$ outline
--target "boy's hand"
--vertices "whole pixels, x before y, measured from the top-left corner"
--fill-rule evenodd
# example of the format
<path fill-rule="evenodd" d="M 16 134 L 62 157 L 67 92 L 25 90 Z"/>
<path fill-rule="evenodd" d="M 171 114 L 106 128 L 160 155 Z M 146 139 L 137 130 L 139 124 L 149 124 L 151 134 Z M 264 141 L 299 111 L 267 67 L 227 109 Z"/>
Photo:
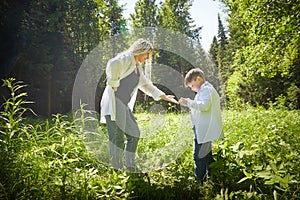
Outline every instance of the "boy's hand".
<path fill-rule="evenodd" d="M 187 106 L 187 102 L 188 102 L 187 98 L 185 98 L 181 97 L 179 100 L 179 104 L 186 106 Z"/>

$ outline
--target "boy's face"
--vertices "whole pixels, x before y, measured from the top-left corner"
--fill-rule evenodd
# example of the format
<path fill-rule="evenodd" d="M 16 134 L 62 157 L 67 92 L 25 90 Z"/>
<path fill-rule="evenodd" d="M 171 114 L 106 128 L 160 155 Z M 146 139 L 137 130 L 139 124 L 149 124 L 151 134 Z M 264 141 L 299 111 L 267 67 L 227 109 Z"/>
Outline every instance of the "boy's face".
<path fill-rule="evenodd" d="M 188 85 L 188 86 L 192 91 L 197 92 L 198 92 L 198 91 L 203 83 L 204 82 L 202 78 L 199 76 L 197 77 L 195 78 L 197 79 L 192 80 Z"/>

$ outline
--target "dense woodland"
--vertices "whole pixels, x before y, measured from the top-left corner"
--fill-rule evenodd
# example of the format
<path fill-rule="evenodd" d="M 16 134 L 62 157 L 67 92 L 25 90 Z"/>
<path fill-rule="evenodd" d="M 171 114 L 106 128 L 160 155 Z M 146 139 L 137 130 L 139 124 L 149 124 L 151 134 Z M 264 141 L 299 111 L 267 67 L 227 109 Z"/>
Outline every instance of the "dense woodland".
<path fill-rule="evenodd" d="M 0 79 L 14 77 L 28 85 L 26 89 L 29 100 L 36 102 L 30 106 L 38 115 L 46 117 L 56 113 L 67 113 L 71 111 L 71 101 L 72 89 L 77 71 L 87 54 L 102 41 L 117 35 L 124 34 L 131 28 L 158 27 L 178 31 L 188 36 L 193 46 L 197 51 L 197 57 L 201 58 L 205 53 L 201 46 L 201 24 L 195 24 L 191 17 L 189 10 L 193 3 L 193 0 L 166 0 L 159 3 L 154 0 L 138 0 L 135 6 L 135 12 L 131 14 L 130 20 L 123 17 L 124 6 L 117 0 L 68 0 L 64 1 L 54 0 L 1 0 L 0 5 L 0 53 Z M 218 89 L 222 98 L 223 105 L 229 107 L 238 107 L 247 104 L 268 106 L 275 105 L 282 106 L 292 109 L 299 109 L 300 87 L 300 0 L 254 1 L 237 0 L 233 1 L 220 0 L 227 15 L 226 19 L 218 17 L 218 35 L 212 35 L 212 42 L 209 55 L 215 65 L 215 69 L 218 73 Z M 153 62 L 169 65 L 183 74 L 193 66 L 168 52 L 157 50 Z M 3 101 L 2 96 L 6 96 L 6 92 L 1 88 L 1 101 Z"/>
<path fill-rule="evenodd" d="M 117 0 L 0 0 L 0 77 L 1 81 L 0 98 L 0 199 L 169 199 L 280 199 L 285 200 L 300 199 L 300 156 L 299 129 L 300 115 L 299 111 L 300 87 L 300 0 L 220 0 L 225 13 L 218 16 L 218 34 L 212 37 L 211 48 L 207 54 L 201 47 L 201 24 L 195 24 L 191 17 L 189 10 L 193 4 L 193 0 L 165 0 L 160 2 L 153 0 L 138 0 L 129 20 L 123 17 L 124 6 Z M 141 138 L 137 152 L 141 155 L 155 155 L 150 163 L 154 170 L 144 174 L 133 174 L 121 171 L 116 171 L 103 162 L 108 143 L 106 128 L 98 119 L 90 116 L 90 112 L 83 109 L 79 118 L 74 118 L 72 111 L 72 88 L 82 64 L 95 48 L 111 38 L 129 38 L 131 30 L 141 30 L 145 27 L 164 28 L 186 36 L 185 41 L 171 35 L 163 35 L 165 40 L 178 40 L 180 50 L 193 49 L 191 56 L 195 62 L 160 48 L 155 48 L 153 54 L 153 64 L 163 64 L 170 67 L 180 74 L 184 74 L 193 67 L 204 68 L 208 80 L 212 82 L 220 94 L 223 108 L 224 138 L 214 142 L 213 154 L 216 161 L 212 165 L 211 181 L 201 184 L 193 179 L 193 135 L 189 121 L 190 117 L 187 112 L 175 113 L 179 110 L 167 104 L 169 112 L 151 112 L 151 98 L 146 98 L 140 94 L 136 108 L 142 108 L 139 112 L 135 112 L 139 126 L 149 137 Z M 116 42 L 114 47 L 100 58 L 104 62 L 124 48 L 125 44 Z M 97 77 L 99 80 L 95 102 L 98 106 L 106 77 Z M 171 69 L 169 74 L 163 74 L 168 81 L 175 81 Z M 156 85 L 167 93 L 172 93 L 166 85 Z M 37 114 L 37 118 L 28 117 L 31 110 Z M 155 107 L 163 110 L 161 105 Z M 210 61 L 206 60 L 209 55 Z M 142 162 L 144 157 L 140 156 Z"/>

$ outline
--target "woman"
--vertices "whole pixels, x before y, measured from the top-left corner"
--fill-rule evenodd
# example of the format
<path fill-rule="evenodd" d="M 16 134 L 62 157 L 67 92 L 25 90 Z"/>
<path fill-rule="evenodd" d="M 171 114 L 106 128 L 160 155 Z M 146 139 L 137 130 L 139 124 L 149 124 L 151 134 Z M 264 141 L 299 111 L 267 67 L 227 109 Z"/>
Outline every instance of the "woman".
<path fill-rule="evenodd" d="M 108 61 L 106 70 L 107 80 L 106 87 L 103 94 L 101 102 L 101 118 L 105 117 L 106 125 L 109 137 L 109 151 L 113 167 L 116 169 L 123 169 L 123 163 L 122 158 L 124 142 L 124 134 L 126 137 L 125 153 L 124 151 L 126 168 L 132 172 L 136 172 L 135 163 L 135 155 L 140 135 L 139 128 L 132 112 L 137 90 L 139 89 L 156 100 L 160 100 L 161 99 L 178 104 L 174 97 L 166 94 L 153 85 L 151 81 L 146 78 L 141 65 L 146 61 L 151 59 L 153 48 L 152 44 L 146 40 L 141 38 L 134 42 L 127 51 L 122 52 L 115 57 Z"/>

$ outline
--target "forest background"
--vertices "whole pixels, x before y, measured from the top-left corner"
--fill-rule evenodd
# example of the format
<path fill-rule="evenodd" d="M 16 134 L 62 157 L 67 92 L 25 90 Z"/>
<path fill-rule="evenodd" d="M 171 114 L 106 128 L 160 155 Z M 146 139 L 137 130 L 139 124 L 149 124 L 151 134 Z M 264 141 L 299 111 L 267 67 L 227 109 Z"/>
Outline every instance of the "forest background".
<path fill-rule="evenodd" d="M 66 1 L 50 0 L 15 0 L 11 1 L 3 0 L 0 4 L 0 38 L 1 42 L 0 71 L 1 79 L 13 77 L 27 84 L 28 99 L 34 102 L 31 107 L 40 116 L 48 117 L 56 113 L 67 113 L 71 111 L 72 89 L 77 71 L 88 53 L 101 42 L 116 35 L 125 34 L 132 28 L 155 27 L 178 31 L 187 36 L 191 41 L 191 48 L 196 48 L 199 59 L 199 66 L 193 66 L 167 51 L 157 50 L 152 62 L 166 64 L 184 75 L 191 67 L 201 67 L 201 57 L 207 56 L 201 46 L 201 27 L 194 26 L 189 10 L 194 1 L 190 0 L 164 0 L 158 6 L 155 0 L 141 0 L 137 1 L 134 12 L 127 21 L 123 16 L 124 7 L 116 0 L 83 0 L 79 1 L 71 0 Z M 247 1 L 243 0 L 233 1 L 220 0 L 228 16 L 226 30 L 220 17 L 218 19 L 218 34 L 213 39 L 209 53 L 210 58 L 214 63 L 213 70 L 214 74 L 208 74 L 208 79 L 215 79 L 218 90 L 222 98 L 222 105 L 228 107 L 238 107 L 248 104 L 255 106 L 261 105 L 267 108 L 271 105 L 279 105 L 291 109 L 299 109 L 300 87 L 300 56 L 300 12 L 300 5 L 299 0 L 293 1 L 286 0 L 270 1 Z M 96 105 L 100 102 L 104 82 L 99 80 L 99 94 L 96 100 Z M 152 100 L 141 97 L 138 102 L 143 105 Z M 1 87 L 1 96 L 7 96 L 6 92 Z M 108 57 L 112 57 L 118 52 L 112 52 Z M 214 77 L 216 71 L 219 77 Z"/>
<path fill-rule="evenodd" d="M 1 84 L 0 93 L 0 193 L 0 199 L 202 199 L 300 199 L 299 141 L 300 55 L 300 0 L 255 0 L 220 0 L 227 15 L 226 26 L 223 25 L 225 19 L 218 18 L 218 34 L 214 37 L 208 54 L 201 48 L 201 26 L 195 26 L 189 11 L 194 1 L 190 0 L 165 0 L 158 3 L 154 0 L 137 0 L 135 11 L 128 20 L 123 17 L 124 7 L 116 0 L 1 0 L 0 5 L 0 73 Z M 105 126 L 99 120 L 88 115 L 75 120 L 72 112 L 72 93 L 77 74 L 83 62 L 97 46 L 105 44 L 105 41 L 114 41 L 114 36 L 128 38 L 132 29 L 141 30 L 146 27 L 179 32 L 187 38 L 184 42 L 169 35 L 165 35 L 164 41 L 177 40 L 181 50 L 192 49 L 191 57 L 196 59 L 195 63 L 164 49 L 154 48 L 153 64 L 171 67 L 163 75 L 167 81 L 174 81 L 173 71 L 183 75 L 192 67 L 204 67 L 207 78 L 217 89 L 221 97 L 225 139 L 214 141 L 213 154 L 216 161 L 212 165 L 211 183 L 201 185 L 193 179 L 193 134 L 189 124 L 181 117 L 189 117 L 188 112 L 176 114 L 181 108 L 166 104 L 152 106 L 152 99 L 139 94 L 135 113 L 141 130 L 150 130 L 152 137 L 142 138 L 137 151 L 149 155 L 154 152 L 160 153 L 154 160 L 161 166 L 143 176 L 122 172 L 117 172 L 100 161 L 93 152 L 103 153 L 107 147 L 102 136 L 107 136 Z M 95 110 L 99 113 L 99 103 L 105 83 L 105 76 L 97 77 L 98 84 L 94 104 Z M 105 53 L 100 60 L 104 63 L 129 44 L 111 43 L 115 46 Z M 170 94 L 172 88 L 157 84 L 160 89 Z M 86 124 L 98 124 L 97 129 L 88 130 Z M 158 113 L 150 112 L 152 108 L 161 109 Z M 162 107 L 168 112 L 161 116 Z M 168 155 L 176 156 L 176 159 L 169 159 Z M 81 127 L 76 123 L 84 121 Z M 35 112 L 36 116 L 32 115 L 31 109 Z M 166 164 L 161 168 L 162 161 Z M 212 62 L 206 62 L 208 57 Z M 161 155 L 161 148 L 165 150 Z"/>

